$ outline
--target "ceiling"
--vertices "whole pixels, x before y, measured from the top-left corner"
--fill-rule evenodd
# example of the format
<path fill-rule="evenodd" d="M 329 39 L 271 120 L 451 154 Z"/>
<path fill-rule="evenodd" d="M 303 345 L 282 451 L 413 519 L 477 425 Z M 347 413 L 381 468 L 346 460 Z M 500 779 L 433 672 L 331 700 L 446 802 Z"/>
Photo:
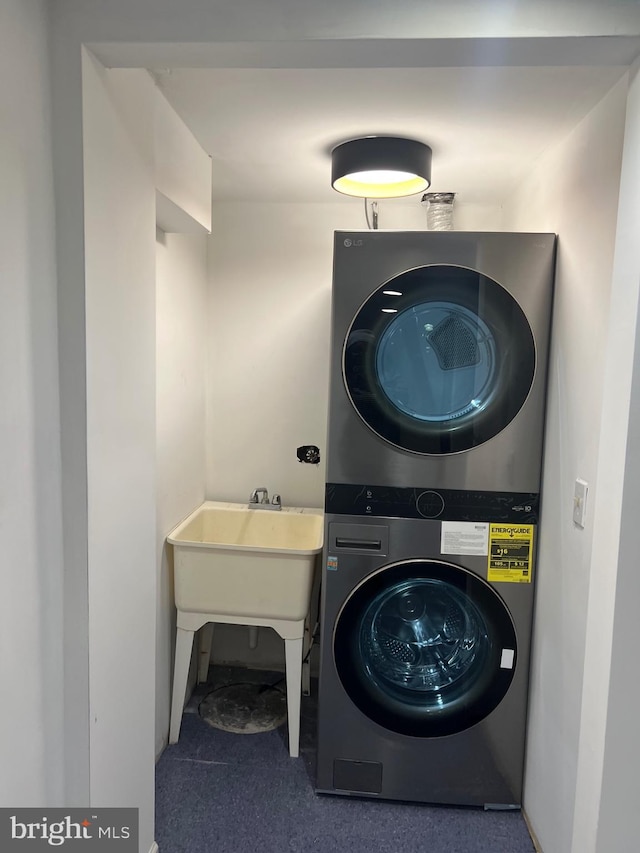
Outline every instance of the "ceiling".
<path fill-rule="evenodd" d="M 525 176 L 531 165 L 551 144 L 567 135 L 627 70 L 624 66 L 555 67 L 305 68 L 197 68 L 154 71 L 159 87 L 213 161 L 213 201 L 329 202 L 338 200 L 329 183 L 331 147 L 345 139 L 374 134 L 407 136 L 427 143 L 433 148 L 432 191 L 456 191 L 458 200 L 469 203 L 499 202 Z"/>

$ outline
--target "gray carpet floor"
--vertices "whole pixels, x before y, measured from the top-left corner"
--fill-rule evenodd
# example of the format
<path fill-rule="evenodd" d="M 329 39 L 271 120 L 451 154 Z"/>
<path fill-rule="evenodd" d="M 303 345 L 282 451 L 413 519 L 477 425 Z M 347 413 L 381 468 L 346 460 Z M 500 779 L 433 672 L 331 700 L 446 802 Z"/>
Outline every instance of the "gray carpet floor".
<path fill-rule="evenodd" d="M 308 853 L 531 853 L 535 850 L 520 812 L 497 812 L 317 795 L 314 790 L 316 695 L 302 699 L 301 758 L 291 759 L 288 754 L 286 725 L 273 731 L 247 735 L 233 734 L 210 727 L 198 714 L 198 704 L 214 685 L 251 677 L 275 683 L 279 675 L 242 671 L 241 678 L 231 669 L 215 667 L 211 669 L 212 684 L 199 687 L 185 711 L 179 743 L 166 749 L 158 762 L 156 772 L 156 837 L 161 853 Z"/>

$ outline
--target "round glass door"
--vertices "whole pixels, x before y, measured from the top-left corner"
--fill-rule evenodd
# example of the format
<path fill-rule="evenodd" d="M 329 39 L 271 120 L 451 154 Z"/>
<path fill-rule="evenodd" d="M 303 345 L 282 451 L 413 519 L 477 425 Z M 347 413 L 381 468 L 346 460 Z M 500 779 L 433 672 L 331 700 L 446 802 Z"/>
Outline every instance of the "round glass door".
<path fill-rule="evenodd" d="M 351 402 L 365 423 L 382 438 L 403 449 L 424 454 L 443 454 L 466 451 L 492 438 L 514 418 L 528 397 L 535 373 L 535 347 L 531 329 L 518 303 L 501 285 L 475 271 L 443 264 L 413 269 L 387 282 L 370 296 L 355 316 L 344 343 L 343 376 Z"/>
<path fill-rule="evenodd" d="M 510 686 L 515 669 L 516 638 L 512 620 L 502 599 L 485 581 L 458 566 L 429 560 L 411 560 L 391 565 L 373 574 L 354 590 L 339 614 L 334 635 L 334 659 L 343 687 L 357 707 L 368 717 L 389 730 L 413 736 L 431 737 L 449 735 L 466 729 L 483 719 L 499 704 Z"/>

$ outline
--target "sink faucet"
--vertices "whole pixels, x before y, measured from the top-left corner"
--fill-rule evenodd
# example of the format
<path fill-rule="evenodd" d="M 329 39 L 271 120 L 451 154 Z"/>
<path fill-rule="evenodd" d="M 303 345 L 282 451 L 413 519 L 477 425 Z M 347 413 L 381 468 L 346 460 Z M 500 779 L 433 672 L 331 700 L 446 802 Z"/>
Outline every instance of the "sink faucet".
<path fill-rule="evenodd" d="M 269 500 L 268 490 L 262 486 L 253 490 L 250 496 L 248 506 L 251 509 L 277 510 L 281 510 L 281 498 L 279 494 L 274 494 L 270 503 Z"/>

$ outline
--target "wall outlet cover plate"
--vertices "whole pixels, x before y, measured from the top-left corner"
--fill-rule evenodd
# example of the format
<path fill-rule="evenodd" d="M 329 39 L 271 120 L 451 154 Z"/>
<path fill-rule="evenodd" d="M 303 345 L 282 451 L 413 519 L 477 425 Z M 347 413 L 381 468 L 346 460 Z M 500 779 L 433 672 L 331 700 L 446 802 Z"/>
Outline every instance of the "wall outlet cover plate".
<path fill-rule="evenodd" d="M 582 528 L 585 526 L 588 485 L 583 479 L 578 478 L 575 483 L 573 513 L 573 520 L 576 525 Z"/>

